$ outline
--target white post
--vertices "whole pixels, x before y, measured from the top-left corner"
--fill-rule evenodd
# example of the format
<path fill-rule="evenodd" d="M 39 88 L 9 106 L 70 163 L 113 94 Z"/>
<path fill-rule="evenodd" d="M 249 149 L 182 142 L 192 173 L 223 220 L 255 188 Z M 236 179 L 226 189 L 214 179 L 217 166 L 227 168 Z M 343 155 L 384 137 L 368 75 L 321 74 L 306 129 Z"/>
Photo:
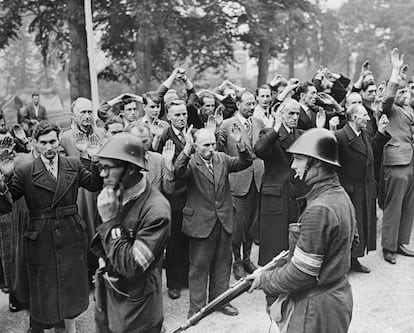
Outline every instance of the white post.
<path fill-rule="evenodd" d="M 87 47 L 89 64 L 89 68 L 91 88 L 91 98 L 93 107 L 93 111 L 95 120 L 97 119 L 97 111 L 99 106 L 99 102 L 98 83 L 96 70 L 95 63 L 96 59 L 95 56 L 95 45 L 93 31 L 92 15 L 91 0 L 84 0 L 85 16 L 85 25 L 87 40 Z"/>

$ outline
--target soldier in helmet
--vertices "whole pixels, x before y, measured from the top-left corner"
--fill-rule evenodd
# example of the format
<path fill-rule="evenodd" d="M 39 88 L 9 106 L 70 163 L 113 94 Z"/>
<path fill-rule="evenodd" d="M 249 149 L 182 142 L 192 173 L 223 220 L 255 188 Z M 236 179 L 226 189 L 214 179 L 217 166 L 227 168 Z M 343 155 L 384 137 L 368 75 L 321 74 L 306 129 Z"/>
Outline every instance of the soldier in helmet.
<path fill-rule="evenodd" d="M 98 166 L 104 187 L 97 200 L 97 208 L 102 221 L 92 242 L 92 250 L 99 258 L 100 267 L 96 275 L 96 308 L 95 319 L 98 333 L 105 332 L 160 332 L 163 320 L 161 277 L 158 267 L 168 235 L 170 219 L 170 205 L 161 193 L 149 184 L 145 176 L 144 149 L 140 140 L 130 133 L 120 133 L 107 141 L 97 153 L 99 160 Z"/>
<path fill-rule="evenodd" d="M 272 296 L 277 298 L 270 309 L 270 313 L 283 332 L 312 332 L 316 333 L 347 332 L 351 320 L 353 303 L 351 287 L 346 276 L 350 267 L 351 249 L 358 241 L 354 208 L 347 194 L 340 184 L 334 168 L 339 167 L 337 142 L 335 136 L 325 129 L 311 129 L 298 138 L 288 151 L 295 156 L 291 166 L 297 177 L 306 183 L 311 189 L 306 196 L 301 199 L 301 213 L 298 223 L 290 224 L 289 246 L 290 250 L 288 261 L 281 267 L 262 273 L 254 273 L 247 278 L 253 281 L 251 290 L 261 287 L 267 296 Z"/>

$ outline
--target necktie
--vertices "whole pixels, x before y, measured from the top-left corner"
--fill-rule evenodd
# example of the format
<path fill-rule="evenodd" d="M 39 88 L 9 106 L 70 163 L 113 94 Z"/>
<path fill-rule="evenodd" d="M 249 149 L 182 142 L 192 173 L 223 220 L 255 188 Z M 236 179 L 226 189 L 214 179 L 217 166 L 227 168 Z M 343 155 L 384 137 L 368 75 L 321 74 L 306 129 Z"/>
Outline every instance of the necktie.
<path fill-rule="evenodd" d="M 251 120 L 249 117 L 247 120 L 246 118 L 245 124 L 245 128 L 248 134 L 250 141 L 251 143 L 252 141 L 252 127 Z"/>
<path fill-rule="evenodd" d="M 210 172 L 214 175 L 214 170 L 212 161 L 211 160 L 207 162 L 207 165 Z"/>
<path fill-rule="evenodd" d="M 183 132 L 184 131 L 180 131 L 178 135 L 179 138 L 181 142 L 185 145 L 186 143 L 185 138 Z"/>
<path fill-rule="evenodd" d="M 52 159 L 49 163 L 49 171 L 51 175 L 52 175 L 55 180 L 56 178 L 57 180 L 56 169 L 55 165 Z"/>

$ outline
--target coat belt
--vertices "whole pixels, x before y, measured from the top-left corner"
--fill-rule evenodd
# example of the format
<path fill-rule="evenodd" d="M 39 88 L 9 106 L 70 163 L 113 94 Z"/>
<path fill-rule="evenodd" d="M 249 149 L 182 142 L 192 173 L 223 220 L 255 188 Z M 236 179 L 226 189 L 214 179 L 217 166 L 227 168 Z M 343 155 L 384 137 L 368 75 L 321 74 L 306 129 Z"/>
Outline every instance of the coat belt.
<path fill-rule="evenodd" d="M 61 219 L 65 217 L 75 215 L 78 213 L 78 209 L 77 205 L 72 205 L 68 206 L 58 207 L 54 209 L 49 209 L 33 211 L 30 211 L 30 218 L 33 219 Z"/>

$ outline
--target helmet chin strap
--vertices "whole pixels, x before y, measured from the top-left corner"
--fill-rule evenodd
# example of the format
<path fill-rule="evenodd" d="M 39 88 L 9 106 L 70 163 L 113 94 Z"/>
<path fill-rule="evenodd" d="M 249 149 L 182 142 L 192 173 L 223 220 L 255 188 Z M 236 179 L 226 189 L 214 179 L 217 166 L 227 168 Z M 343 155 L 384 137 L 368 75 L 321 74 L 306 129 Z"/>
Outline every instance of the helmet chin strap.
<path fill-rule="evenodd" d="M 307 164 L 306 164 L 304 173 L 300 180 L 304 182 L 305 182 L 306 177 L 309 170 L 314 160 L 314 158 L 310 157 L 308 157 L 308 159 Z"/>

